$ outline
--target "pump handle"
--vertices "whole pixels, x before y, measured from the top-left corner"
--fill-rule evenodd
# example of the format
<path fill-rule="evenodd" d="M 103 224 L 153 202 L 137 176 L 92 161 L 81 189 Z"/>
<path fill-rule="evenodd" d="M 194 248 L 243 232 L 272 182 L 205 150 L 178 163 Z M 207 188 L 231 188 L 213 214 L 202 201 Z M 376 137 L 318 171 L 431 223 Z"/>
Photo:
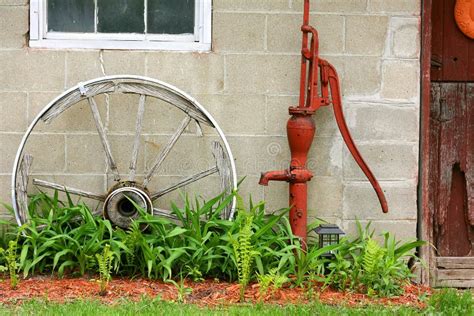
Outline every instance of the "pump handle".
<path fill-rule="evenodd" d="M 388 205 L 384 194 L 377 180 L 363 158 L 353 140 L 348 127 L 346 123 L 342 108 L 342 101 L 339 83 L 339 78 L 334 66 L 325 60 L 321 58 L 319 64 L 322 72 L 327 74 L 328 82 L 322 82 L 324 91 L 324 85 L 328 83 L 330 88 L 333 108 L 336 121 L 337 124 L 343 139 L 354 159 L 366 176 L 377 194 L 383 213 L 388 213 Z"/>

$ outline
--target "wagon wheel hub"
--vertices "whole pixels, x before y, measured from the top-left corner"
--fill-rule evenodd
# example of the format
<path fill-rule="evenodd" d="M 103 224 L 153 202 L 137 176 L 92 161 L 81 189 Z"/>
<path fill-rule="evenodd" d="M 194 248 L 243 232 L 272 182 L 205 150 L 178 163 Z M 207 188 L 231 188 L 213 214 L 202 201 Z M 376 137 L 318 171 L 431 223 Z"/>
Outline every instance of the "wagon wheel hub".
<path fill-rule="evenodd" d="M 129 227 L 132 221 L 133 220 L 138 218 L 140 214 L 139 209 L 140 209 L 147 213 L 153 214 L 153 205 L 150 197 L 146 190 L 146 189 L 139 187 L 135 182 L 122 182 L 113 187 L 109 192 L 104 203 L 103 210 L 104 217 L 110 220 L 114 224 L 120 227 L 125 228 Z"/>

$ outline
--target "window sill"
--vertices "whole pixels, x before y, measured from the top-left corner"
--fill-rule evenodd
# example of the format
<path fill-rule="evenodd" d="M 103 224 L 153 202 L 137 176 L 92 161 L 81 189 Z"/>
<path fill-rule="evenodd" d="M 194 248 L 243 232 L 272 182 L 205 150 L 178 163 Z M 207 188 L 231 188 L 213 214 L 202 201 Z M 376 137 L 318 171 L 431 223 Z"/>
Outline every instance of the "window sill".
<path fill-rule="evenodd" d="M 29 46 L 33 48 L 60 49 L 106 49 L 129 50 L 153 50 L 176 51 L 205 52 L 211 51 L 211 43 L 185 42 L 175 42 L 151 41 L 101 40 L 68 40 L 46 39 L 41 40 L 29 40 Z"/>

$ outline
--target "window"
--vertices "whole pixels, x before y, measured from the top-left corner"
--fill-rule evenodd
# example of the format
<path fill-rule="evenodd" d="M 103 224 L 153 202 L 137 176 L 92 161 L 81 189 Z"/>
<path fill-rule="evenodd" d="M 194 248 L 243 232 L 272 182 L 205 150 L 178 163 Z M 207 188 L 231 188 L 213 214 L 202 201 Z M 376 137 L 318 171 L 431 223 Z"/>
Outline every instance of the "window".
<path fill-rule="evenodd" d="M 211 0 L 31 0 L 30 7 L 30 46 L 45 48 L 80 48 L 103 49 L 153 49 L 207 51 L 211 49 Z"/>

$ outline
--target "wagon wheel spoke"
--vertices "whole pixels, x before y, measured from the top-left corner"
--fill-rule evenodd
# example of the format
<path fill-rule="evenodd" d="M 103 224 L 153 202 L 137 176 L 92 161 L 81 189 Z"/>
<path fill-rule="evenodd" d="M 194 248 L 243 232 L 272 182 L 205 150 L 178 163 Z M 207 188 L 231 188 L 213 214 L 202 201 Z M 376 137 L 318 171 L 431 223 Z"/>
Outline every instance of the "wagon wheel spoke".
<path fill-rule="evenodd" d="M 211 175 L 218 172 L 218 170 L 217 166 L 215 166 L 209 169 L 190 176 L 175 184 L 157 192 L 153 193 L 150 197 L 152 201 L 156 200 L 162 196 L 194 182 Z"/>
<path fill-rule="evenodd" d="M 129 180 L 133 182 L 135 178 L 140 142 L 140 138 L 142 129 L 143 118 L 145 110 L 145 106 L 146 96 L 144 95 L 140 95 L 139 105 L 137 113 L 136 122 L 135 132 L 135 136 L 133 145 L 132 156 L 130 163 L 129 171 Z"/>
<path fill-rule="evenodd" d="M 31 194 L 40 189 L 48 192 L 56 190 L 87 199 L 93 214 L 108 218 L 115 225 L 124 228 L 128 227 L 136 214 L 132 206 L 131 199 L 148 213 L 174 220 L 179 218 L 171 210 L 161 209 L 157 203 L 167 194 L 182 188 L 200 190 L 193 182 L 213 184 L 212 190 L 220 188 L 227 193 L 237 188 L 237 181 L 235 164 L 229 144 L 222 130 L 214 119 L 201 104 L 181 90 L 159 80 L 138 76 L 119 75 L 94 79 L 76 86 L 64 92 L 47 105 L 32 121 L 24 135 L 17 152 L 14 162 L 11 183 L 13 207 L 17 223 L 21 225 L 28 222 L 29 218 L 27 207 Z M 68 165 L 67 169 L 59 164 L 47 164 L 41 172 L 46 175 L 63 174 L 67 176 L 83 172 L 88 173 L 91 181 L 100 181 L 107 188 L 95 190 L 87 187 L 83 187 L 70 179 L 67 183 L 38 176 L 36 178 L 30 174 L 31 158 L 25 150 L 33 140 L 31 136 L 37 132 L 36 128 L 62 117 L 63 113 L 73 108 L 82 111 L 81 101 L 87 102 L 86 110 L 94 121 L 93 132 L 101 143 L 99 157 L 88 166 L 83 167 L 84 163 Z M 152 186 L 151 179 L 159 174 L 166 160 L 171 158 L 173 150 L 177 151 L 177 143 L 193 121 L 197 126 L 187 137 L 194 140 L 196 136 L 217 137 L 217 142 L 210 145 L 215 162 L 185 175 L 179 170 L 180 178 L 166 187 Z M 125 159 L 126 171 L 119 172 L 121 164 L 119 155 L 113 149 L 105 118 L 100 111 L 98 96 L 126 95 L 123 99 L 119 97 L 116 102 L 128 102 L 127 95 L 135 95 L 137 109 L 133 111 L 134 131 L 131 138 L 121 138 L 127 142 L 130 152 Z M 140 171 L 139 166 L 140 158 L 143 151 L 143 135 L 149 108 L 155 113 L 160 110 L 167 110 L 163 114 L 174 120 L 177 115 L 181 115 L 174 130 L 147 163 L 144 171 Z M 227 219 L 232 219 L 232 214 L 236 201 L 235 196 L 229 209 L 222 210 L 221 215 Z M 113 176 L 115 182 L 109 185 L 108 178 L 103 174 L 97 175 L 98 168 L 104 169 L 105 164 L 105 172 Z M 44 148 L 43 153 L 38 153 L 39 158 L 48 163 L 48 148 Z M 156 125 L 157 130 L 150 133 L 157 134 L 162 132 Z M 67 161 L 81 158 L 73 155 Z M 120 111 L 119 107 L 114 107 L 109 111 Z M 87 155 L 97 155 L 96 150 Z M 56 127 L 52 126 L 53 133 L 56 133 Z M 200 146 L 201 142 L 190 144 Z M 150 99 L 159 101 L 150 103 Z M 68 115 L 74 115 L 73 109 Z"/>
<path fill-rule="evenodd" d="M 189 124 L 191 120 L 191 116 L 186 116 L 183 120 L 180 125 L 175 132 L 171 137 L 165 147 L 161 150 L 152 166 L 146 174 L 144 180 L 143 185 L 146 187 L 155 172 L 165 159 L 181 135 Z"/>
<path fill-rule="evenodd" d="M 94 98 L 89 96 L 88 100 L 93 116 L 99 136 L 106 156 L 107 165 L 114 174 L 114 181 L 120 181 L 120 178 L 116 163 L 114 159 L 111 151 L 111 147 L 106 134 L 105 129 L 102 122 L 98 108 Z"/>
<path fill-rule="evenodd" d="M 37 186 L 43 187 L 60 191 L 80 196 L 100 201 L 104 201 L 106 196 L 74 188 L 59 184 L 42 180 L 38 179 L 33 179 L 33 184 Z"/>
<path fill-rule="evenodd" d="M 164 217 L 176 220 L 178 220 L 178 217 L 172 214 L 171 213 L 171 212 L 167 210 L 161 209 L 155 207 L 154 209 L 153 207 L 153 215 L 158 216 Z"/>

